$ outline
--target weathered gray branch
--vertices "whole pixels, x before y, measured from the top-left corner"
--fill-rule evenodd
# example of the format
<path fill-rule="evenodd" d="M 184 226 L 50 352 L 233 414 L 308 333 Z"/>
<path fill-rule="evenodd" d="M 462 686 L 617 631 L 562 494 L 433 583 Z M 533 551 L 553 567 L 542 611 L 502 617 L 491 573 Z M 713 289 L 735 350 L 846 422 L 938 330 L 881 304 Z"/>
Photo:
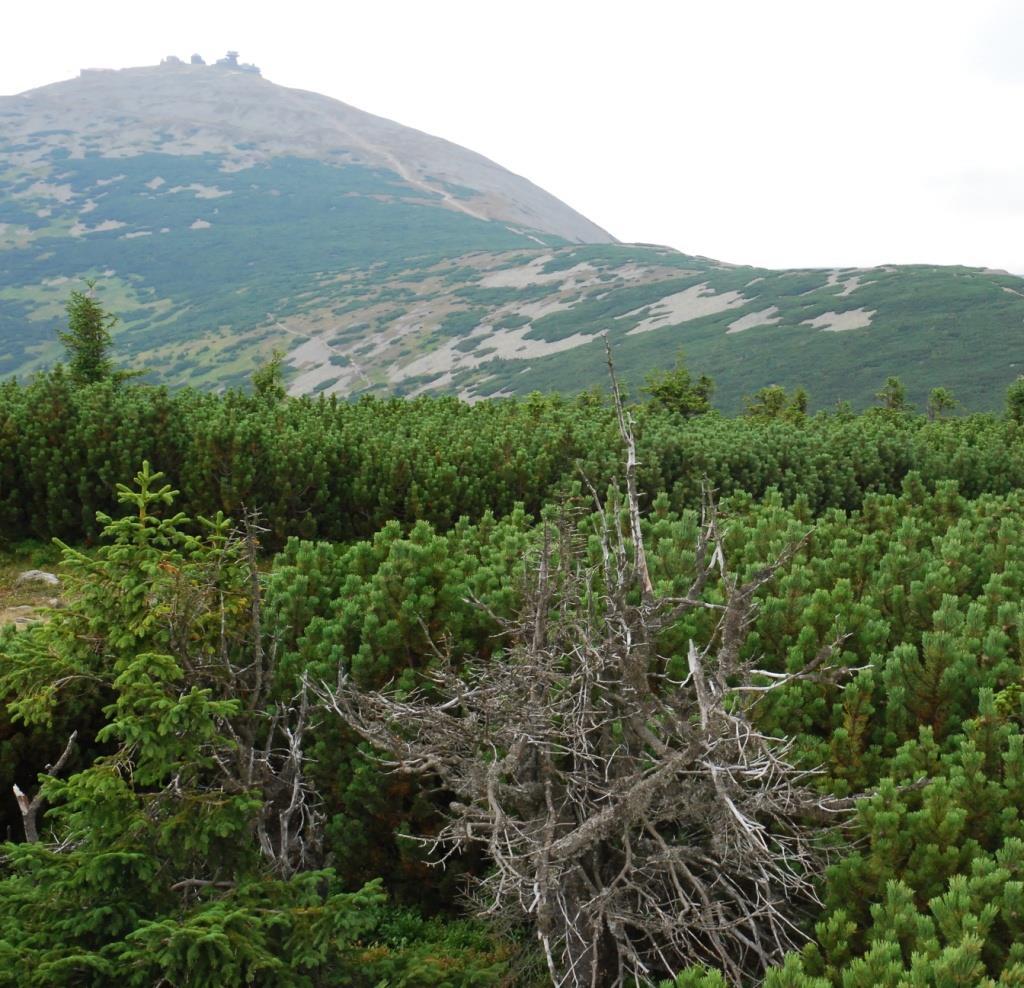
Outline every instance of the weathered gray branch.
<path fill-rule="evenodd" d="M 39 841 L 38 826 L 38 815 L 43 803 L 42 788 L 30 800 L 16 783 L 12 787 L 22 817 L 25 840 L 29 843 L 35 843 Z M 57 777 L 67 763 L 72 753 L 78 733 L 76 729 L 70 736 L 62 753 L 56 762 L 44 768 L 44 774 Z"/>

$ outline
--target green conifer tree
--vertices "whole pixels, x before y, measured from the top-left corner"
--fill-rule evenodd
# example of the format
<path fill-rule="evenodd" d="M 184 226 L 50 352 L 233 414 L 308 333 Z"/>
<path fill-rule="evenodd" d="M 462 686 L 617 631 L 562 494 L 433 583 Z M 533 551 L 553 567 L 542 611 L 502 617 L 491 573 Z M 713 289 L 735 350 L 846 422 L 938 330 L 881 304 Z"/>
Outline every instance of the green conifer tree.
<path fill-rule="evenodd" d="M 930 421 L 943 418 L 944 414 L 955 408 L 959 403 L 948 389 L 941 387 L 936 387 L 930 392 L 927 404 L 927 414 Z"/>
<path fill-rule="evenodd" d="M 284 365 L 285 351 L 276 348 L 271 355 L 270 359 L 253 371 L 251 378 L 254 392 L 258 397 L 274 402 L 279 401 L 286 396 L 286 390 L 284 382 Z"/>
<path fill-rule="evenodd" d="M 714 391 L 714 382 L 708 375 L 701 375 L 694 384 L 681 350 L 677 352 L 675 366 L 670 370 L 653 372 L 647 376 L 645 385 L 640 391 L 651 396 L 652 404 L 687 418 L 708 413 L 711 409 L 711 398 Z"/>
<path fill-rule="evenodd" d="M 906 389 L 899 377 L 891 376 L 886 379 L 885 385 L 875 396 L 883 408 L 890 411 L 903 411 L 907 410 Z"/>
<path fill-rule="evenodd" d="M 68 356 L 69 371 L 74 381 L 79 384 L 88 384 L 111 378 L 115 374 L 110 354 L 112 343 L 111 330 L 118 320 L 115 315 L 106 313 L 94 295 L 95 281 L 89 279 L 86 292 L 73 291 L 66 305 L 68 320 L 68 330 L 58 334 Z"/>
<path fill-rule="evenodd" d="M 756 419 L 780 419 L 790 421 L 800 421 L 805 417 L 809 402 L 809 397 L 805 388 L 799 387 L 790 395 L 781 385 L 771 385 L 759 389 L 753 396 L 745 396 L 746 416 Z"/>
<path fill-rule="evenodd" d="M 298 724 L 295 704 L 274 702 L 278 693 L 258 620 L 261 593 L 250 540 L 235 539 L 222 516 L 210 520 L 203 535 L 188 534 L 186 517 L 166 512 L 177 494 L 144 464 L 135 488 L 119 487 L 119 500 L 132 509 L 123 519 L 105 518 L 105 543 L 93 557 L 65 547 L 68 608 L 6 642 L 0 689 L 15 719 L 49 725 L 60 710 L 89 703 L 102 707 L 104 725 L 86 743 L 86 763 L 64 780 L 56 768 L 40 777 L 39 789 L 24 806 L 26 842 L 4 846 L 0 875 L 0 986 L 102 985 L 307 986 L 360 968 L 358 941 L 374 928 L 382 896 L 376 882 L 346 893 L 331 870 L 316 869 L 317 812 L 307 799 L 298 749 L 288 744 Z M 276 800 L 307 807 L 288 821 L 272 808 Z M 289 784 L 283 767 L 290 759 L 296 769 Z M 257 766 L 278 764 L 268 775 Z M 35 816 L 48 807 L 41 827 Z"/>

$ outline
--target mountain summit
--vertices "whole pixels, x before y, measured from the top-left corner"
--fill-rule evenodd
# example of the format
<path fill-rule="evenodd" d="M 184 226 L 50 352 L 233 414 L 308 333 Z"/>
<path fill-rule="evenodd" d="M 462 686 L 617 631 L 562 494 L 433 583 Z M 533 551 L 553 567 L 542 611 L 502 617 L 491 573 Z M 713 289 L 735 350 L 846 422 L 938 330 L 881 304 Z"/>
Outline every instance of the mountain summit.
<path fill-rule="evenodd" d="M 97 151 L 107 158 L 152 153 L 188 156 L 217 155 L 223 172 L 242 170 L 280 158 L 298 158 L 342 167 L 352 165 L 392 171 L 414 196 L 434 199 L 439 206 L 482 220 L 501 222 L 553 235 L 569 242 L 606 243 L 615 241 L 608 233 L 548 193 L 479 154 L 316 93 L 283 87 L 263 79 L 254 66 L 241 66 L 234 60 L 213 66 L 168 60 L 158 67 L 82 71 L 81 77 L 0 99 L 0 120 L 6 139 L 31 142 L 35 151 L 22 154 L 22 164 L 45 167 L 53 152 L 63 150 L 76 159 Z"/>
<path fill-rule="evenodd" d="M 603 337 L 612 338 L 623 377 L 637 384 L 649 370 L 671 365 L 681 345 L 691 366 L 716 378 L 718 406 L 735 410 L 746 395 L 768 384 L 807 385 L 818 408 L 841 398 L 866 406 L 889 374 L 903 376 L 911 400 L 921 401 L 932 387 L 946 386 L 969 408 L 994 408 L 1020 369 L 1019 339 L 1024 317 L 1024 280 L 1002 272 L 931 266 L 779 271 L 739 266 L 649 245 L 625 245 L 546 192 L 476 153 L 316 94 L 276 86 L 231 53 L 212 67 L 169 58 L 160 67 L 84 71 L 80 77 L 0 100 L 0 374 L 26 374 L 60 358 L 57 336 L 69 291 L 94 278 L 104 307 L 119 314 L 117 353 L 161 383 L 216 388 L 246 384 L 253 370 L 279 348 L 286 351 L 290 391 L 333 395 L 455 393 L 467 399 L 551 389 L 572 392 L 604 382 Z"/>

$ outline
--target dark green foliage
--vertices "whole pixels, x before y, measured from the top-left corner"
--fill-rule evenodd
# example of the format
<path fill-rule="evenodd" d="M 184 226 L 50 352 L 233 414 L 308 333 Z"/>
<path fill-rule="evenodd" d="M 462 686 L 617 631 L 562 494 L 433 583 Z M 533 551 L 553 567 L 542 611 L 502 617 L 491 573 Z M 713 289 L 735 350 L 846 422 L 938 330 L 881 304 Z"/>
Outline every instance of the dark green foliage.
<path fill-rule="evenodd" d="M 291 539 L 277 559 L 268 585 L 268 613 L 283 632 L 281 670 L 295 677 L 303 672 L 329 682 L 342 669 L 367 688 L 395 681 L 409 689 L 436 658 L 432 642 L 442 643 L 455 658 L 489 659 L 499 644 L 495 638 L 498 628 L 490 613 L 513 614 L 523 557 L 530 540 L 528 518 L 518 509 L 500 522 L 488 515 L 474 526 L 463 519 L 446 535 L 419 521 L 405 537 L 397 523 L 389 523 L 369 541 L 342 547 Z M 431 876 L 413 845 L 394 840 L 396 831 L 429 828 L 436 806 L 404 778 L 387 777 L 332 723 L 322 731 L 315 752 L 315 776 L 336 810 L 327 832 L 335 858 L 352 880 L 384 875 L 395 894 L 419 900 Z M 441 891 L 447 897 L 457 886 L 460 870 L 456 865 L 444 873 Z"/>
<path fill-rule="evenodd" d="M 255 835 L 268 800 L 275 798 L 267 780 L 246 785 L 247 745 L 261 751 L 274 737 L 264 733 L 278 715 L 260 705 L 276 692 L 290 696 L 289 683 L 245 678 L 266 652 L 254 628 L 254 574 L 245 544 L 232 537 L 223 517 L 202 524 L 203 535 L 192 535 L 187 517 L 167 511 L 177 494 L 144 464 L 135 489 L 119 487 L 119 501 L 132 509 L 124 519 L 104 518 L 103 545 L 91 556 L 65 547 L 68 605 L 46 624 L 6 637 L 0 687 L 14 719 L 52 727 L 68 715 L 81 725 L 97 710 L 102 720 L 70 776 L 40 775 L 40 794 L 48 808 L 40 842 L 6 845 L 0 869 L 0 984 L 23 986 L 94 985 L 243 986 L 380 985 L 385 978 L 401 984 L 495 985 L 507 970 L 509 950 L 478 929 L 461 922 L 445 929 L 408 914 L 380 911 L 384 898 L 377 881 L 347 892 L 332 868 L 286 867 L 281 857 L 268 857 Z"/>
<path fill-rule="evenodd" d="M 616 428 L 611 408 L 550 396 L 467 405 L 450 398 L 382 401 L 368 398 L 351 405 L 329 398 L 272 400 L 236 392 L 218 396 L 187 390 L 118 386 L 109 381 L 78 387 L 59 369 L 22 384 L 10 381 L 0 385 L 0 537 L 94 538 L 96 510 L 111 511 L 113 486 L 143 459 L 162 464 L 183 490 L 182 508 L 191 515 L 259 508 L 271 529 L 270 544 L 280 545 L 291 535 L 344 540 L 369 537 L 391 519 L 406 527 L 422 519 L 446 530 L 461 517 L 505 516 L 520 502 L 530 514 L 578 480 L 580 466 L 591 478 L 612 478 L 618 471 Z M 702 415 L 682 423 L 676 413 L 651 403 L 637 410 L 641 486 L 648 498 L 665 490 L 675 510 L 697 504 L 704 475 L 722 495 L 741 489 L 758 496 L 774 485 L 789 502 L 802 495 L 815 514 L 829 507 L 856 508 L 868 492 L 897 491 L 909 471 L 917 470 L 927 490 L 943 479 L 957 479 L 965 495 L 1008 491 L 1024 482 L 1024 436 L 1014 422 L 976 415 L 929 423 L 921 416 L 876 413 L 859 416 L 801 415 L 790 399 L 782 418 L 731 419 Z"/>
<path fill-rule="evenodd" d="M 648 376 L 643 392 L 651 396 L 652 403 L 687 418 L 707 413 L 711 410 L 711 399 L 714 389 L 714 382 L 704 374 L 694 383 L 684 361 L 682 351 L 677 354 L 675 366 L 671 370 L 655 372 Z"/>
<path fill-rule="evenodd" d="M 798 421 L 806 414 L 808 405 L 808 394 L 803 388 L 797 388 L 792 395 L 788 394 L 785 388 L 778 385 L 771 385 L 760 389 L 753 395 L 745 398 L 746 414 L 749 418 L 785 420 L 793 422 Z"/>
<path fill-rule="evenodd" d="M 203 536 L 185 534 L 186 517 L 165 512 L 176 494 L 146 464 L 134 489 L 119 487 L 119 500 L 133 511 L 117 521 L 104 517 L 104 544 L 93 557 L 65 549 L 69 605 L 46 623 L 7 638 L 0 688 L 14 717 L 28 724 L 53 724 L 57 713 L 101 708 L 104 724 L 88 742 L 102 752 L 67 778 L 41 775 L 40 794 L 48 807 L 42 841 L 6 846 L 0 880 L 0 956 L 4 957 L 0 983 L 15 985 L 104 985 L 115 979 L 131 985 L 312 985 L 326 968 L 343 971 L 354 966 L 360 940 L 372 932 L 382 895 L 372 884 L 354 893 L 341 892 L 330 870 L 283 876 L 260 852 L 253 833 L 265 795 L 257 788 L 231 784 L 217 766 L 241 745 L 238 734 L 259 736 L 263 710 L 247 708 L 248 696 L 222 675 L 232 667 L 230 655 L 257 647 L 246 631 L 250 613 L 244 598 L 252 577 L 222 517 L 210 521 Z M 187 612 L 188 639 L 175 627 L 183 609 Z"/>
<path fill-rule="evenodd" d="M 456 336 L 464 336 L 472 332 L 486 317 L 488 310 L 480 307 L 471 308 L 453 311 L 446 315 L 436 333 L 441 337 Z"/>
<path fill-rule="evenodd" d="M 906 388 L 898 377 L 890 376 L 882 389 L 874 396 L 884 409 L 891 411 L 903 411 L 907 409 Z"/>
<path fill-rule="evenodd" d="M 332 682 L 340 667 L 366 686 L 422 686 L 441 649 L 461 660 L 502 661 L 495 616 L 515 615 L 536 521 L 555 501 L 578 498 L 580 469 L 598 485 L 622 474 L 612 410 L 595 394 L 463 404 L 448 398 L 359 402 L 126 386 L 109 379 L 85 385 L 62 367 L 24 383 L 0 384 L 0 535 L 14 542 L 32 535 L 99 542 L 102 548 L 68 554 L 66 606 L 48 625 L 0 636 L 5 714 L 0 723 L 0 781 L 45 794 L 40 843 L 6 846 L 0 880 L 0 985 L 141 984 L 448 985 L 533 984 L 528 953 L 454 916 L 463 874 L 487 868 L 486 860 L 452 860 L 445 871 L 432 869 L 408 834 L 430 833 L 447 795 L 386 771 L 334 723 L 320 728 L 308 748 L 326 816 L 323 866 L 285 878 L 267 868 L 250 833 L 264 795 L 215 785 L 210 768 L 240 697 L 188 671 L 167 610 L 183 591 L 211 585 L 242 601 L 248 569 L 212 529 L 175 517 L 153 479 L 143 519 L 139 491 L 121 490 L 134 514 L 109 524 L 93 515 L 120 511 L 114 485 L 149 458 L 184 492 L 174 500 L 191 518 L 260 507 L 267 519 L 266 548 L 284 547 L 262 576 L 264 622 L 277 642 L 275 690 L 288 697 L 304 673 Z M 778 417 L 686 416 L 659 399 L 635 407 L 651 575 L 660 594 L 687 593 L 702 477 L 720 491 L 730 567 L 740 579 L 803 538 L 795 556 L 765 589 L 748 646 L 769 671 L 800 669 L 840 632 L 846 636 L 836 662 L 856 671 L 847 682 L 800 682 L 761 701 L 763 727 L 791 738 L 803 764 L 824 769 L 817 784 L 837 796 L 866 792 L 850 825 L 851 849 L 835 861 L 821 890 L 823 909 L 805 919 L 809 945 L 766 976 L 766 988 L 1024 984 L 1024 615 L 1024 436 L 1015 384 L 1004 416 L 929 417 L 893 407 L 807 415 L 788 389 Z M 688 640 L 707 637 L 709 616 L 695 612 L 658 644 L 681 682 Z M 656 972 L 687 988 L 723 988 L 717 971 Z M 212 640 L 221 612 L 198 612 L 189 650 Z M 58 778 L 39 776 L 78 729 L 72 758 Z M 184 892 L 170 887 L 191 878 L 235 883 Z M 227 609 L 235 649 L 245 639 L 242 614 Z M 8 797 L 2 823 L 17 837 L 21 819 Z"/>
<path fill-rule="evenodd" d="M 883 985 L 1016 983 L 1021 974 L 1020 890 L 1024 856 L 1020 818 L 1024 711 L 1019 684 L 1024 680 L 1024 638 L 1019 600 L 1024 574 L 1012 548 L 1024 534 L 1024 500 L 1020 494 L 966 500 L 950 484 L 925 497 L 916 478 L 909 477 L 903 497 L 871 497 L 854 517 L 831 512 L 820 519 L 807 545 L 765 600 L 754 635 L 760 653 L 785 657 L 786 667 L 796 668 L 836 626 L 848 634 L 843 661 L 866 667 L 842 695 L 808 685 L 776 700 L 765 712 L 775 726 L 807 746 L 809 763 L 825 764 L 827 785 L 837 792 L 872 788 L 876 794 L 860 804 L 855 832 L 863 842 L 832 869 L 826 889 L 827 912 L 816 926 L 816 943 L 766 980 L 766 985 L 812 988 Z M 799 510 L 783 511 L 777 502 L 757 508 L 737 526 L 734 559 L 749 558 L 747 544 L 778 545 L 800 533 Z"/>
<path fill-rule="evenodd" d="M 955 408 L 959 403 L 948 389 L 941 387 L 936 387 L 930 392 L 927 405 L 927 413 L 930 420 L 942 418 L 944 414 Z"/>
<path fill-rule="evenodd" d="M 78 384 L 92 384 L 112 377 L 113 367 L 110 352 L 112 345 L 111 329 L 117 322 L 117 316 L 105 312 L 93 294 L 95 282 L 88 282 L 89 293 L 73 291 L 66 307 L 68 318 L 68 330 L 58 335 L 68 357 L 68 370 L 73 380 Z"/>
<path fill-rule="evenodd" d="M 929 495 L 912 473 L 900 495 L 870 495 L 853 515 L 834 508 L 821 515 L 809 540 L 769 590 L 751 637 L 751 648 L 781 671 L 803 667 L 840 630 L 848 635 L 840 661 L 848 666 L 867 666 L 847 688 L 807 683 L 767 702 L 762 713 L 771 728 L 796 738 L 809 764 L 828 767 L 823 784 L 840 794 L 878 786 L 887 775 L 896 780 L 861 808 L 856 833 L 871 841 L 871 853 L 858 851 L 834 868 L 826 894 L 830 910 L 844 910 L 863 929 L 894 878 L 917 890 L 922 904 L 943 893 L 954 876 L 969 873 L 978 854 L 1017 833 L 1018 774 L 1010 755 L 1020 746 L 1020 729 L 1002 713 L 986 728 L 986 711 L 1016 711 L 1024 675 L 1024 626 L 1017 601 L 1024 588 L 1024 573 L 1011 548 L 1024 538 L 1024 496 L 1017 494 L 966 499 L 948 482 Z M 457 655 L 486 654 L 487 624 L 464 623 L 473 611 L 459 601 L 472 594 L 505 614 L 515 603 L 515 560 L 526 528 L 488 524 L 475 532 L 469 525 L 443 539 L 424 529 L 406 542 L 394 532 L 349 549 L 293 543 L 272 585 L 272 599 L 292 631 L 296 666 L 327 670 L 339 663 L 366 683 L 409 682 L 413 662 L 426 669 L 433 660 L 416 612 Z M 787 508 L 777 491 L 758 503 L 739 493 L 721 505 L 732 522 L 728 555 L 740 576 L 802 537 L 812 523 L 805 498 Z M 330 763 L 338 779 L 362 779 L 341 799 L 346 821 L 336 838 L 360 850 L 395 855 L 357 829 L 359 798 L 383 822 L 429 829 L 429 802 L 388 791 L 388 781 L 374 782 L 370 765 L 339 761 L 337 748 Z M 690 578 L 696 515 L 673 513 L 664 494 L 654 502 L 648 527 L 651 573 L 660 592 L 684 594 Z M 464 574 L 492 556 L 501 529 L 523 533 L 507 546 L 506 562 L 468 594 Z M 699 616 L 664 640 L 661 652 L 676 659 L 679 678 L 684 677 L 686 642 L 708 633 Z M 790 982 L 802 961 L 772 975 L 776 985 L 823 986 L 812 963 L 805 980 Z M 988 780 L 979 791 L 973 779 L 980 769 Z M 923 774 L 935 779 L 927 788 L 914 787 Z M 851 958 L 869 941 L 851 940 Z M 427 593 L 415 578 L 431 575 Z"/>

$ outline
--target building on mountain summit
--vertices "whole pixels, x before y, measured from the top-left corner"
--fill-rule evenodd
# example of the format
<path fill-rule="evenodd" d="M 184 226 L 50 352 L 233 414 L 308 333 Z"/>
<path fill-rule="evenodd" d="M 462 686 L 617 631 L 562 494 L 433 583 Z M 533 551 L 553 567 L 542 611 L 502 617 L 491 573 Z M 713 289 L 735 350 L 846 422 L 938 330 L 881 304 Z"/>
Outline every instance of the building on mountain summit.
<path fill-rule="evenodd" d="M 217 67 L 221 67 L 235 69 L 241 71 L 251 72 L 260 75 L 260 70 L 255 64 L 249 63 L 238 63 L 238 51 L 228 51 L 224 58 L 218 59 L 215 63 Z"/>

